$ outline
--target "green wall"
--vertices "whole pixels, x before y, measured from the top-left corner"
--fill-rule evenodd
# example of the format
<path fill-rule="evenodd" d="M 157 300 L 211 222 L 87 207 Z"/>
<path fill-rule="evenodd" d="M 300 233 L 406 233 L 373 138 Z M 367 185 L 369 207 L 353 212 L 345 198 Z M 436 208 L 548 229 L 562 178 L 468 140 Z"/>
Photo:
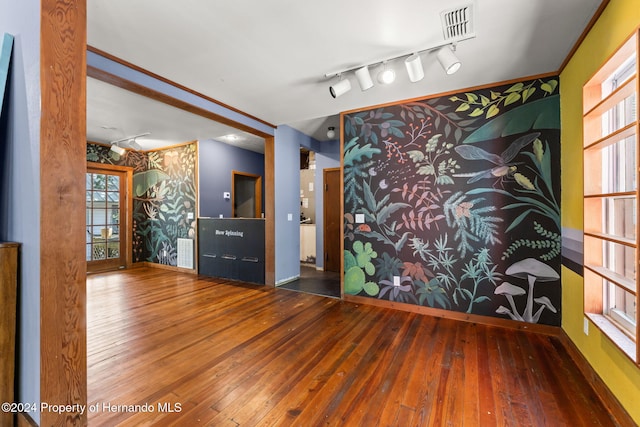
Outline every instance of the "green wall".
<path fill-rule="evenodd" d="M 109 146 L 87 143 L 87 161 L 98 163 L 133 167 L 133 262 L 149 262 L 173 266 L 177 266 L 177 238 L 195 238 L 197 185 L 196 169 L 197 159 L 197 143 L 192 143 L 155 151 L 145 152 L 129 151 L 122 157 L 111 151 Z M 194 215 L 189 219 L 189 213 Z"/>
<path fill-rule="evenodd" d="M 582 87 L 640 24 L 640 3 L 636 0 L 612 0 L 604 12 L 560 75 L 562 83 L 561 90 L 562 189 L 562 219 L 563 235 L 579 235 L 583 229 L 583 210 L 582 206 L 583 176 L 582 162 L 576 160 L 582 157 Z M 640 369 L 619 350 L 593 324 L 589 324 L 589 335 L 583 333 L 583 277 L 577 272 L 563 266 L 562 276 L 563 282 L 562 304 L 563 308 L 562 327 L 610 389 L 638 424 L 640 421 Z"/>
<path fill-rule="evenodd" d="M 561 317 L 560 140 L 559 82 L 556 75 L 528 80 L 349 113 L 344 116 L 345 294 L 526 322 L 560 326 Z"/>

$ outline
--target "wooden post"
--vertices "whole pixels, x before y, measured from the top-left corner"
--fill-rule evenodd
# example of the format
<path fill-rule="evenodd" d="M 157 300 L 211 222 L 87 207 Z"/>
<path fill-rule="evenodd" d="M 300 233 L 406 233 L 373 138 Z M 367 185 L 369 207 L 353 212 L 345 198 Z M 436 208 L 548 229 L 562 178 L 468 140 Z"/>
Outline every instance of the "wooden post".
<path fill-rule="evenodd" d="M 0 367 L 0 402 L 13 403 L 14 399 L 15 357 L 16 315 L 18 255 L 19 243 L 0 242 Z M 14 426 L 14 414 L 10 411 L 0 411 L 0 426 Z"/>

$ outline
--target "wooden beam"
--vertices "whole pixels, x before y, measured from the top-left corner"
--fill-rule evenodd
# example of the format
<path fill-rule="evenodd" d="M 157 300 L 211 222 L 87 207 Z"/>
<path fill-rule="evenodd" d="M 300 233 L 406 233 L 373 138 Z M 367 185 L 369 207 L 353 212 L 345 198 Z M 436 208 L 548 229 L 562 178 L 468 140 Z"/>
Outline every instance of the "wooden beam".
<path fill-rule="evenodd" d="M 265 137 L 265 144 L 265 215 L 265 284 L 268 286 L 275 286 L 275 192 L 275 137 Z"/>

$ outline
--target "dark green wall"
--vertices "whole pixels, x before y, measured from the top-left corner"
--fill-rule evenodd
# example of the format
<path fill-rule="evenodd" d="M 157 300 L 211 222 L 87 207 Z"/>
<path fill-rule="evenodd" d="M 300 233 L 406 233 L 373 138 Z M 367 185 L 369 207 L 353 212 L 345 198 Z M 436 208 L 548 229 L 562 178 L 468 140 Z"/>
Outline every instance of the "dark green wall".
<path fill-rule="evenodd" d="M 560 121 L 558 77 L 551 77 L 416 101 L 344 115 L 345 145 L 344 151 L 345 201 L 345 292 L 349 294 L 489 316 L 554 325 L 561 323 L 560 247 Z"/>
<path fill-rule="evenodd" d="M 188 213 L 193 213 L 193 218 L 197 217 L 196 207 L 197 185 L 196 174 L 197 144 L 193 143 L 172 148 L 150 152 L 141 152 L 129 151 L 122 157 L 111 151 L 109 146 L 87 143 L 87 161 L 91 162 L 132 167 L 134 169 L 133 180 L 133 262 L 143 261 L 175 266 L 177 262 L 177 238 L 195 238 L 196 219 L 188 219 Z"/>

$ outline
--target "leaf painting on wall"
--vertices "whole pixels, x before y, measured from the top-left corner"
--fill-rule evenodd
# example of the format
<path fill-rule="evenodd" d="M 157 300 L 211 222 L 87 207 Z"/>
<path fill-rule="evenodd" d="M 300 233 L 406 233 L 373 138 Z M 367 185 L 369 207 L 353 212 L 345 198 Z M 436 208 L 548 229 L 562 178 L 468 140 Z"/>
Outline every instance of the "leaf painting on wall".
<path fill-rule="evenodd" d="M 108 147 L 97 144 L 87 144 L 87 161 L 131 167 L 134 171 L 133 178 L 133 254 L 134 262 L 144 261 L 169 265 L 177 265 L 177 238 L 195 238 L 196 220 L 188 220 L 188 213 L 194 213 L 197 193 L 196 182 L 196 144 L 188 144 L 178 147 L 146 153 L 129 151 L 123 156 L 114 157 Z"/>
<path fill-rule="evenodd" d="M 163 181 L 169 179 L 169 175 L 161 170 L 157 169 L 153 169 L 145 171 L 134 174 L 133 179 L 133 189 L 135 197 L 141 197 L 145 195 L 151 188 L 157 185 Z"/>
<path fill-rule="evenodd" d="M 559 102 L 557 78 L 532 80 L 444 97 L 408 102 L 344 115 L 345 134 L 349 139 L 344 148 L 345 193 L 345 293 L 410 304 L 536 323 L 559 324 L 561 308 L 559 279 L 549 272 L 560 272 L 559 139 Z M 512 266 L 532 259 L 549 270 L 543 282 L 555 282 L 547 286 L 530 286 L 528 278 L 519 273 L 514 276 Z"/>

